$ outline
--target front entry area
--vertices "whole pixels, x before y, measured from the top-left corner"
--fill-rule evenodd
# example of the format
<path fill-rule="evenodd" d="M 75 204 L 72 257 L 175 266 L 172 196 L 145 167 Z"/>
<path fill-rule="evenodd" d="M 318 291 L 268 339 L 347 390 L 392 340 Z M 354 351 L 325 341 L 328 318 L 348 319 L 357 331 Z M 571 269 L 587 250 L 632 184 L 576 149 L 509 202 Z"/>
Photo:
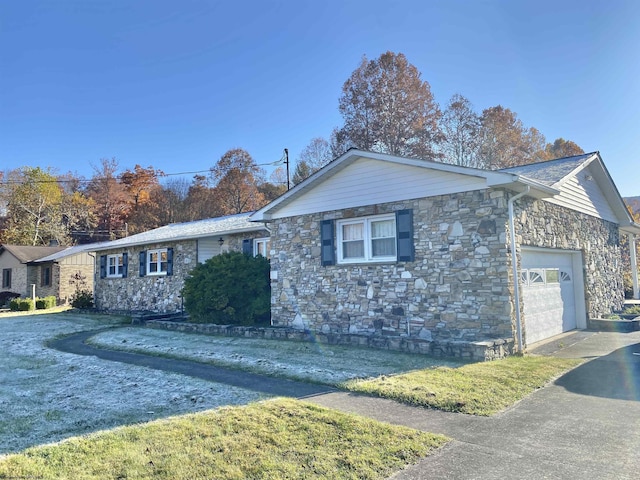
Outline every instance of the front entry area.
<path fill-rule="evenodd" d="M 581 253 L 576 251 L 534 248 L 522 248 L 520 277 L 522 288 L 524 308 L 524 323 L 525 341 L 527 345 L 576 328 L 586 328 L 586 321 Z"/>

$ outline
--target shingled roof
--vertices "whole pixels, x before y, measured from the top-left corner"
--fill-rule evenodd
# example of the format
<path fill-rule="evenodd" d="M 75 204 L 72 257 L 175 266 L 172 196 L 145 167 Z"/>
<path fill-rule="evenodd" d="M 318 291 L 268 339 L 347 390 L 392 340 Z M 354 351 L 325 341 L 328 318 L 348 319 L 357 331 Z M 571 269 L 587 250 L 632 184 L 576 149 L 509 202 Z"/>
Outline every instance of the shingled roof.
<path fill-rule="evenodd" d="M 539 182 L 548 186 L 552 186 L 559 182 L 577 169 L 582 167 L 597 157 L 597 152 L 594 152 L 586 154 L 568 157 L 530 164 L 497 170 L 501 172 L 519 175 Z"/>
<path fill-rule="evenodd" d="M 69 247 L 59 246 L 54 247 L 46 246 L 30 246 L 8 245 L 2 245 L 0 248 L 0 253 L 5 250 L 10 253 L 22 263 L 28 263 L 37 260 L 41 258 L 64 250 Z"/>
<path fill-rule="evenodd" d="M 254 212 L 244 213 L 189 222 L 172 224 L 113 241 L 101 243 L 95 251 L 169 241 L 176 241 L 237 233 L 264 230 L 264 225 L 250 222 L 249 218 Z"/>

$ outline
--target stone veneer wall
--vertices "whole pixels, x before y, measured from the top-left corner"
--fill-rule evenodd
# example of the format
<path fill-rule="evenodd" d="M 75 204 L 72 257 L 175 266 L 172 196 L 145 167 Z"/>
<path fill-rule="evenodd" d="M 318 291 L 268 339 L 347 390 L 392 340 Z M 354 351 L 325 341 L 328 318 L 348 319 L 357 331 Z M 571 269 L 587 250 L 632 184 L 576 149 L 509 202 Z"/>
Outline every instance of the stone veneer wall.
<path fill-rule="evenodd" d="M 624 293 L 619 228 L 616 224 L 543 201 L 525 198 L 516 203 L 515 214 L 517 245 L 542 247 L 582 251 L 583 268 L 588 317 L 599 318 L 623 307 Z"/>
<path fill-rule="evenodd" d="M 97 252 L 96 256 L 95 301 L 96 308 L 109 311 L 148 311 L 164 313 L 178 312 L 182 311 L 182 299 L 180 293 L 187 275 L 198 263 L 196 239 L 177 242 L 167 242 L 137 246 Z M 173 275 L 169 276 L 164 275 L 160 276 L 148 275 L 143 277 L 139 277 L 139 253 L 143 250 L 159 249 L 171 247 L 174 249 L 173 266 Z M 99 278 L 99 263 L 101 255 L 117 254 L 128 251 L 128 278 Z M 258 238 L 266 235 L 266 231 L 225 236 L 225 243 L 231 251 L 242 251 L 242 240 L 246 238 Z"/>
<path fill-rule="evenodd" d="M 416 338 L 427 341 L 479 341 L 498 338 L 513 338 L 509 280 L 509 266 L 506 248 L 507 203 L 505 191 L 489 189 L 294 217 L 275 220 L 272 227 L 271 245 L 272 293 L 272 325 L 307 329 L 324 334 L 352 334 Z M 320 251 L 320 221 L 327 219 L 341 219 L 388 213 L 413 208 L 415 261 L 393 263 L 321 266 Z"/>
<path fill-rule="evenodd" d="M 144 310 L 160 312 L 176 312 L 181 310 L 181 301 L 180 292 L 187 274 L 197 265 L 197 249 L 195 240 L 179 242 L 166 242 L 98 252 L 96 256 L 95 305 L 97 309 L 108 310 L 129 311 Z M 166 248 L 174 248 L 173 259 L 173 275 L 147 275 L 143 277 L 139 277 L 139 253 L 144 250 Z M 128 251 L 128 276 L 124 278 L 99 278 L 99 263 L 101 255 L 124 253 Z"/>

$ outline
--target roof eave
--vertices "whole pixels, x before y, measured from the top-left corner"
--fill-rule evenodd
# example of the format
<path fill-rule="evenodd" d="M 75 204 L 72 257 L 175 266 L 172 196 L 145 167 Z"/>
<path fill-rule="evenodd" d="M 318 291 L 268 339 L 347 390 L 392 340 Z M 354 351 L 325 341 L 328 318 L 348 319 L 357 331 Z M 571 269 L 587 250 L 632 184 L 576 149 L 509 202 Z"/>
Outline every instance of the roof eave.
<path fill-rule="evenodd" d="M 122 248 L 133 247 L 143 245 L 148 245 L 166 242 L 177 242 L 189 240 L 196 240 L 202 238 L 217 236 L 222 236 L 243 233 L 253 232 L 264 229 L 266 227 L 257 225 L 256 226 L 233 229 L 229 229 L 215 232 L 211 232 L 186 236 L 171 238 L 161 238 L 149 240 L 145 240 L 130 242 L 125 242 L 115 245 L 103 245 L 100 247 L 89 251 L 101 251 L 112 250 Z"/>
<path fill-rule="evenodd" d="M 528 186 L 529 188 L 528 196 L 529 196 L 539 199 L 552 197 L 560 193 L 558 189 L 529 178 L 518 175 L 501 173 L 501 175 L 508 177 L 503 179 L 495 178 L 497 179 L 487 180 L 487 185 L 491 187 L 501 187 L 510 189 L 518 193 L 525 191 Z"/>
<path fill-rule="evenodd" d="M 633 222 L 627 225 L 621 226 L 619 227 L 620 231 L 629 234 L 636 235 L 640 235 L 640 224 Z"/>

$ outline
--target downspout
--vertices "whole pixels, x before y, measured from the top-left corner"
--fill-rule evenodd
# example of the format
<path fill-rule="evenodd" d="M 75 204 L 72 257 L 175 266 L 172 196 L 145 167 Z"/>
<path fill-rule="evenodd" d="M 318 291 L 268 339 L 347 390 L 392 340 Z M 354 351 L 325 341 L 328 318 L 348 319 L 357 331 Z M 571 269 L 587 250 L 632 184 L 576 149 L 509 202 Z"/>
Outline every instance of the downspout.
<path fill-rule="evenodd" d="M 639 285 L 638 278 L 638 267 L 636 251 L 637 251 L 636 244 L 635 234 L 629 232 L 628 236 L 630 252 L 630 260 L 632 277 L 633 285 L 633 299 L 640 299 Z"/>
<path fill-rule="evenodd" d="M 513 277 L 515 310 L 516 318 L 516 325 L 518 352 L 523 353 L 522 323 L 520 305 L 520 296 L 519 279 L 516 254 L 516 240 L 514 214 L 514 205 L 515 201 L 530 193 L 530 187 L 526 185 L 526 189 L 522 192 L 512 197 L 508 201 L 508 207 L 509 223 L 511 250 L 512 269 Z"/>

